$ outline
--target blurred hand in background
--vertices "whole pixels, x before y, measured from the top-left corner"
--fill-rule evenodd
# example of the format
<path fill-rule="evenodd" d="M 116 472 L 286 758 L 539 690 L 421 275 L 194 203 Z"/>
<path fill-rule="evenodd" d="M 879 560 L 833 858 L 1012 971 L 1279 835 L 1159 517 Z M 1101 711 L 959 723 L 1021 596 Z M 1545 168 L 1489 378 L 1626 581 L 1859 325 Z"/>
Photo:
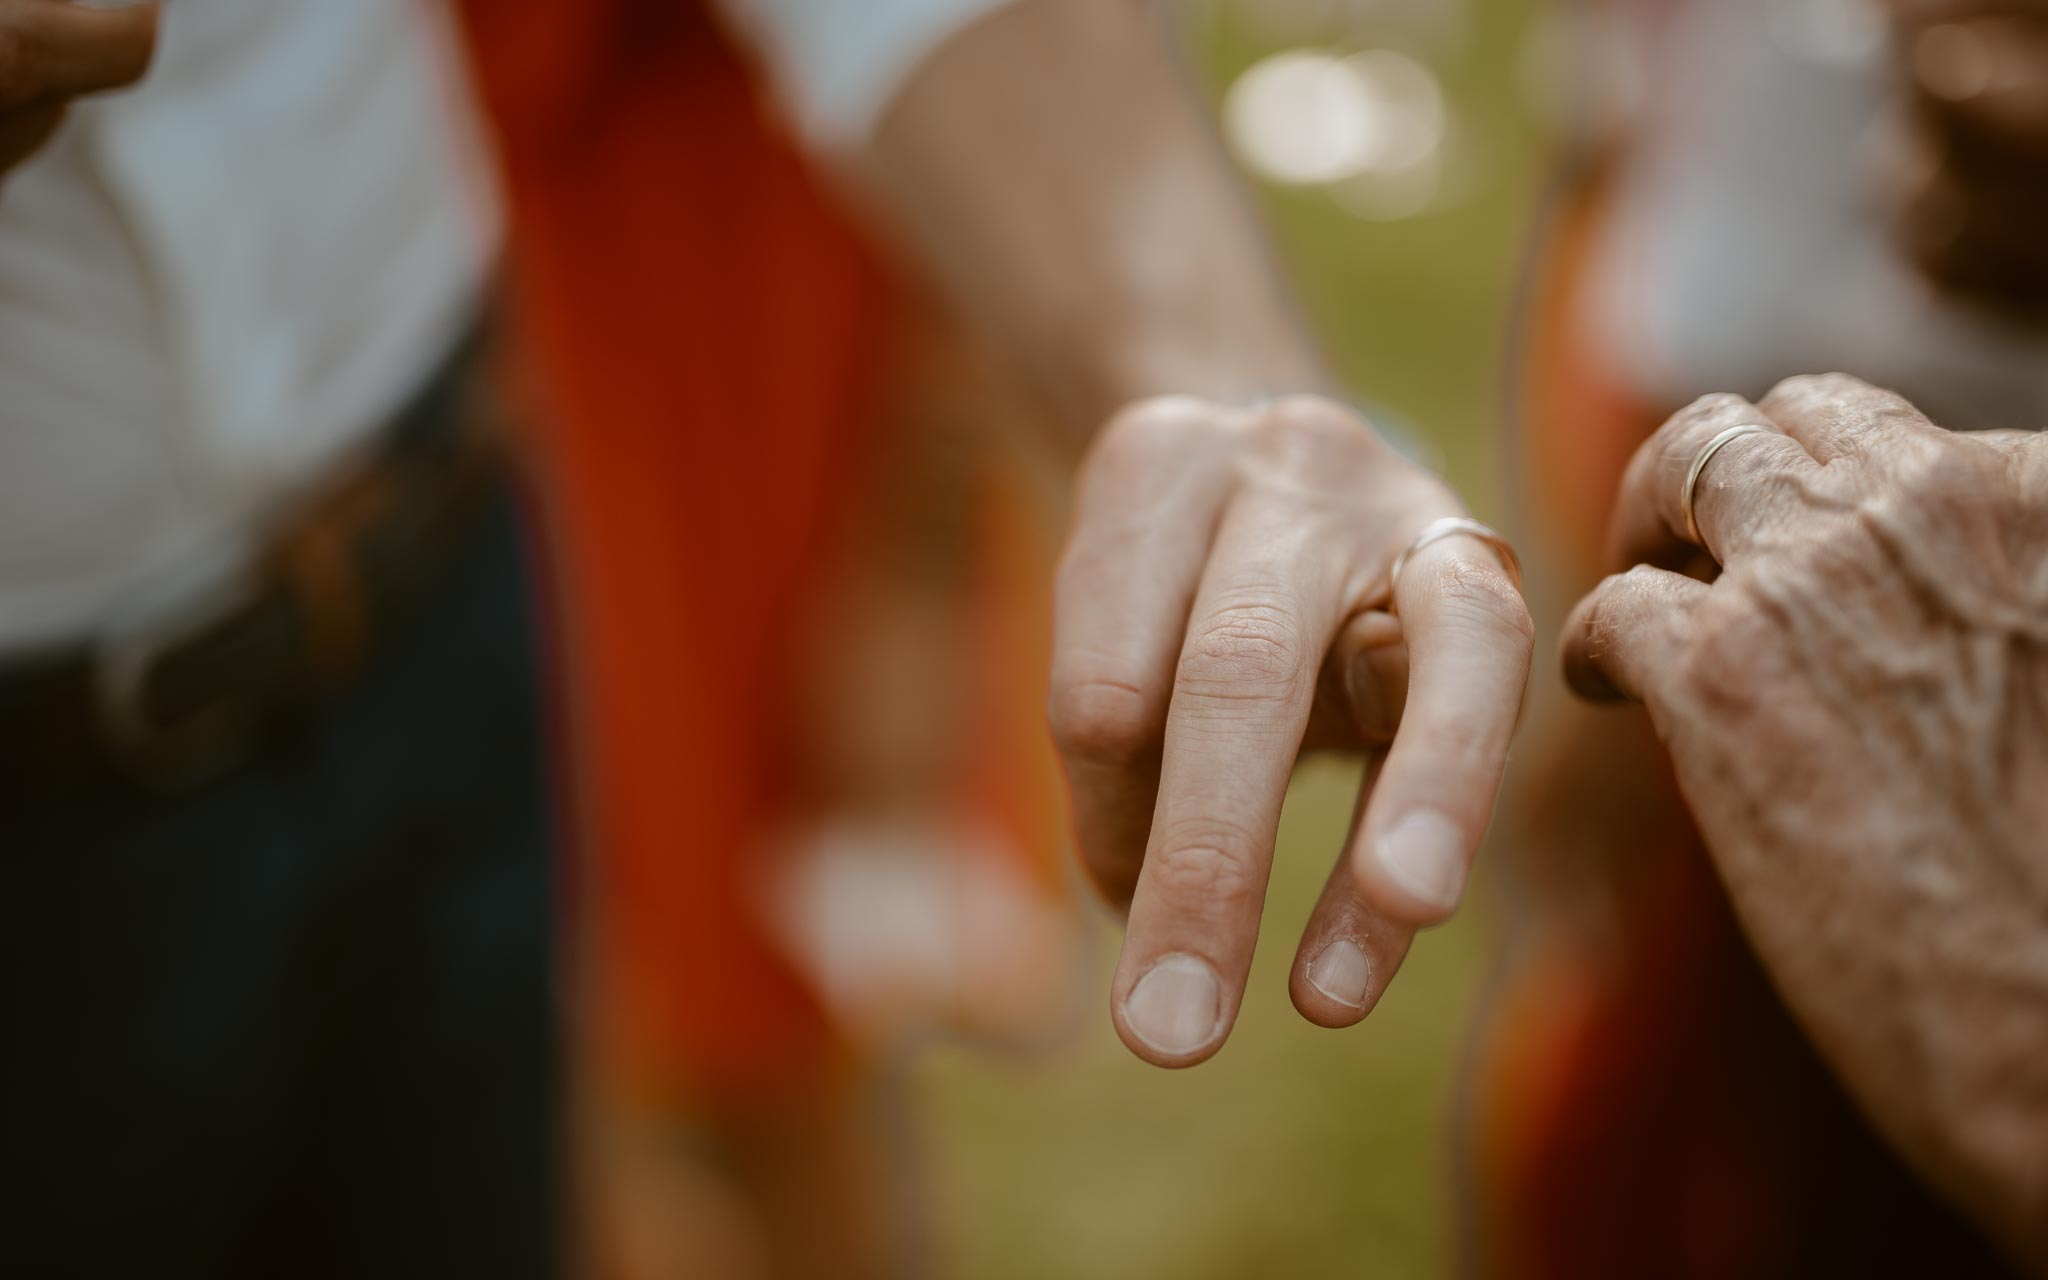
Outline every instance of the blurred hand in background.
<path fill-rule="evenodd" d="M 2040 0 L 1886 0 L 1894 21 L 1896 53 L 1908 107 L 1907 159 L 1901 208 L 1902 234 L 1915 262 L 1941 286 L 2040 321 L 2048 314 L 2048 167 L 2048 4 Z"/>
<path fill-rule="evenodd" d="M 90 8 L 63 0 L 0 0 L 0 178 L 43 145 L 59 126 L 71 101 L 82 96 L 132 85 L 145 74 L 155 48 L 158 8 L 155 2 L 116 9 Z"/>

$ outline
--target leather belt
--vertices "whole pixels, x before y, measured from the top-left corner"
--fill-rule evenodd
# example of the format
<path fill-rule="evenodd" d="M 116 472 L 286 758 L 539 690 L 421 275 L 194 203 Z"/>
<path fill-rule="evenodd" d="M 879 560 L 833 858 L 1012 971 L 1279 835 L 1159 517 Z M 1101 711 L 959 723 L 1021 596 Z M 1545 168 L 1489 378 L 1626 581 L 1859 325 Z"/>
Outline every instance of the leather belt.
<path fill-rule="evenodd" d="M 345 466 L 283 523 L 267 552 L 238 588 L 145 626 L 108 633 L 90 642 L 0 662 L 0 790 L 64 788 L 112 775 L 152 790 L 181 790 L 227 769 L 346 685 L 375 647 L 436 583 L 504 473 L 501 420 L 481 378 L 483 335 L 466 339 L 373 442 L 366 456 Z"/>

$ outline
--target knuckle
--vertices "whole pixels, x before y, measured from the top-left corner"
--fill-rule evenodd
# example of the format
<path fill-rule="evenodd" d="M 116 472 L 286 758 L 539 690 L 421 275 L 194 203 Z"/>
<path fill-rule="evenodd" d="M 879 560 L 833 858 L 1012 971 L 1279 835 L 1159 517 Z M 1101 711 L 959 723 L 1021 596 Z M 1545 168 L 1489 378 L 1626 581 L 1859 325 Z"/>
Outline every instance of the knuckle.
<path fill-rule="evenodd" d="M 1930 441 L 1923 447 L 1907 447 L 1891 451 L 1894 480 L 1902 494 L 1915 502 L 1940 504 L 1946 507 L 1959 503 L 1974 504 L 1988 500 L 2007 489 L 2001 482 L 2002 469 L 1997 458 L 1966 439 L 1946 437 Z"/>
<path fill-rule="evenodd" d="M 1198 824 L 1188 824 L 1168 833 L 1148 860 L 1146 874 L 1161 895 L 1175 903 L 1240 904 L 1257 896 L 1260 884 L 1249 834 L 1234 825 L 1208 820 Z"/>
<path fill-rule="evenodd" d="M 1610 649 L 1621 637 L 1621 626 L 1617 618 L 1627 610 L 1628 602 L 1652 598 L 1656 571 L 1648 565 L 1637 565 L 1627 570 L 1606 576 L 1589 595 L 1589 606 L 1584 617 L 1585 631 L 1597 649 Z"/>
<path fill-rule="evenodd" d="M 1655 588 L 1661 579 L 1658 569 L 1646 564 L 1638 564 L 1623 572 L 1610 575 L 1603 581 L 1601 589 L 1604 596 L 1609 593 L 1648 598 L 1654 595 Z"/>
<path fill-rule="evenodd" d="M 1189 432 L 1207 427 L 1214 416 L 1214 409 L 1207 401 L 1189 395 L 1160 395 L 1137 401 L 1118 412 L 1102 429 L 1098 454 L 1119 456 L 1133 452 L 1149 456 L 1162 448 L 1181 442 Z"/>
<path fill-rule="evenodd" d="M 1704 426 L 1732 419 L 1748 411 L 1747 401 L 1734 393 L 1717 392 L 1700 396 L 1676 414 L 1666 423 L 1666 431 Z"/>
<path fill-rule="evenodd" d="M 1624 571 L 1606 575 L 1590 594 L 1591 610 L 1588 621 L 1597 629 L 1611 627 L 1613 615 L 1624 601 L 1647 596 L 1656 573 L 1650 565 L 1638 564 Z"/>
<path fill-rule="evenodd" d="M 1463 558 L 1449 560 L 1435 582 L 1436 602 L 1447 622 L 1477 629 L 1512 645 L 1524 654 L 1533 646 L 1534 624 L 1524 598 L 1504 572 L 1491 564 Z"/>
<path fill-rule="evenodd" d="M 1266 407 L 1259 415 L 1255 425 L 1262 451 L 1268 456 L 1314 469 L 1372 455 L 1382 445 L 1377 435 L 1347 407 L 1315 396 L 1298 394 L 1282 397 Z"/>
<path fill-rule="evenodd" d="M 1311 395 L 1291 394 L 1276 399 L 1266 406 L 1260 417 L 1260 426 L 1270 434 L 1281 437 L 1319 438 L 1343 426 L 1344 411 L 1332 402 Z"/>
<path fill-rule="evenodd" d="M 1271 603 L 1228 606 L 1205 619 L 1191 631 L 1178 670 L 1178 689 L 1198 697 L 1238 699 L 1282 698 L 1293 694 L 1302 677 L 1300 625 L 1289 610 Z"/>
<path fill-rule="evenodd" d="M 1062 755 L 1072 758 L 1117 762 L 1136 759 L 1158 747 L 1163 731 L 1154 703 L 1135 682 L 1098 678 L 1056 683 L 1049 697 L 1047 711 L 1048 723 L 1055 746 Z"/>
<path fill-rule="evenodd" d="M 1158 396 L 1134 403 L 1110 419 L 1100 431 L 1083 464 L 1078 482 L 1087 507 L 1086 494 L 1102 495 L 1122 510 L 1158 489 L 1162 476 L 1184 472 L 1188 468 L 1164 463 L 1186 464 L 1190 447 L 1198 447 L 1219 429 L 1215 406 L 1194 396 Z"/>
<path fill-rule="evenodd" d="M 1780 380 L 1765 397 L 1765 403 L 1778 403 L 1794 405 L 1834 401 L 1869 391 L 1868 385 L 1850 375 L 1838 372 L 1794 375 Z"/>

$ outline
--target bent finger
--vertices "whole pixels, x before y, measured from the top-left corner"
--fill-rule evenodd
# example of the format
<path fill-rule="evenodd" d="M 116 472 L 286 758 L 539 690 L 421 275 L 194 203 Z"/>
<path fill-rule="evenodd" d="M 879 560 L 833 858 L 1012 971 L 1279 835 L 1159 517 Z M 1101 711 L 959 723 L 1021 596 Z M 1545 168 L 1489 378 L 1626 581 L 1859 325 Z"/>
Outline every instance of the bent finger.
<path fill-rule="evenodd" d="M 1528 675 L 1534 628 L 1519 592 L 1491 551 L 1467 536 L 1430 543 L 1406 565 L 1396 585 L 1398 612 L 1406 629 L 1411 668 L 1407 704 L 1351 856 L 1364 902 L 1391 920 L 1418 927 L 1446 920 L 1459 903 L 1469 865 L 1491 816 Z"/>
<path fill-rule="evenodd" d="M 1296 1009 L 1311 1022 L 1331 1029 L 1353 1025 L 1369 1014 L 1394 977 L 1413 939 L 1414 928 L 1385 918 L 1364 901 L 1346 853 L 1341 849 L 1304 929 L 1290 973 L 1289 992 Z M 1351 828 L 1355 833 L 1379 772 L 1380 760 L 1370 763 L 1354 807 Z"/>
<path fill-rule="evenodd" d="M 1624 473 L 1610 532 L 1610 554 L 1616 566 L 1640 563 L 1678 568 L 1703 549 L 1720 562 L 1746 553 L 1765 537 L 1780 518 L 1798 506 L 1798 492 L 1820 470 L 1812 457 L 1759 407 L 1733 394 L 1703 397 L 1671 417 L 1635 452 Z M 1686 484 L 1702 454 L 1728 431 L 1749 425 L 1761 431 L 1727 439 L 1706 459 L 1693 484 L 1691 522 L 1686 519 Z"/>
<path fill-rule="evenodd" d="M 1670 670 L 1672 657 L 1691 616 L 1711 588 L 1695 579 L 1643 564 L 1621 574 L 1610 576 L 1578 603 L 1565 625 L 1561 651 L 1566 681 L 1577 694 L 1591 700 L 1646 700 L 1660 672 Z"/>
<path fill-rule="evenodd" d="M 1401 625 L 1395 615 L 1377 608 L 1355 613 L 1340 629 L 1323 664 L 1313 713 L 1303 745 L 1304 750 L 1384 748 L 1396 733 L 1406 698 L 1410 661 Z"/>

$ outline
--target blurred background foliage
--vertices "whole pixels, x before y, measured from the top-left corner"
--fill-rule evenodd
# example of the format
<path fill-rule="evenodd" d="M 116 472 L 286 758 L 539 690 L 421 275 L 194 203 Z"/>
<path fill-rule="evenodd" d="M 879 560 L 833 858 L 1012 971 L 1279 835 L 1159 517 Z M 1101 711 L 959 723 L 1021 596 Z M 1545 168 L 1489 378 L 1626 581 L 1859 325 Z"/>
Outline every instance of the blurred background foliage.
<path fill-rule="evenodd" d="M 1284 985 L 1298 930 L 1345 836 L 1358 770 L 1329 761 L 1303 768 L 1290 794 L 1254 977 L 1235 1036 L 1214 1060 L 1192 1071 L 1165 1072 L 1139 1064 L 1113 1037 L 1105 1006 L 1118 935 L 1102 918 L 1074 1032 L 1054 1047 L 1026 1053 L 938 1043 L 911 1055 L 907 1091 L 934 1274 L 951 1277 L 1207 1278 L 1446 1275 L 1457 1247 L 1453 1110 L 1461 1052 L 1489 959 L 1494 877 L 1482 871 L 1460 919 L 1419 939 L 1398 980 L 1370 1021 L 1346 1033 L 1314 1029 L 1291 1010 Z M 1292 159 L 1322 171 L 1314 181 L 1262 181 L 1256 187 L 1287 264 L 1335 365 L 1359 396 L 1410 423 L 1482 516 L 1500 517 L 1504 344 L 1542 153 L 1527 101 L 1532 4 L 1519 0 L 1181 0 L 1189 48 L 1213 98 L 1235 113 L 1245 73 L 1291 51 L 1341 60 L 1364 50 L 1398 50 L 1434 76 L 1443 116 L 1423 191 L 1361 201 L 1344 171 L 1358 140 L 1338 126 L 1326 152 Z M 1348 84 L 1292 86 L 1281 77 L 1264 125 L 1288 139 L 1330 124 L 1287 114 L 1342 107 Z M 1245 118 L 1232 115 L 1225 129 L 1248 168 L 1263 170 Z"/>

